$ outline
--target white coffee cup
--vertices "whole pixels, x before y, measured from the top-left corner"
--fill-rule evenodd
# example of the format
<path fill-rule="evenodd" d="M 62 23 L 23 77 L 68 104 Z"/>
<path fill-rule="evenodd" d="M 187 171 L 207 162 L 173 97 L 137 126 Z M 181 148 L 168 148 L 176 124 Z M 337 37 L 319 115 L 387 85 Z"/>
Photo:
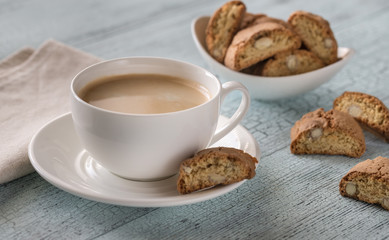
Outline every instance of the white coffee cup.
<path fill-rule="evenodd" d="M 182 61 L 153 57 L 130 57 L 101 62 L 85 69 L 75 76 L 71 84 L 71 110 L 75 129 L 84 147 L 93 158 L 106 169 L 119 176 L 133 180 L 150 181 L 166 178 L 178 172 L 180 162 L 222 138 L 237 126 L 248 110 L 250 102 L 250 97 L 247 89 L 241 84 L 237 82 L 228 82 L 221 85 L 220 81 L 212 74 L 203 68 Z M 105 76 L 121 75 L 132 73 L 161 74 L 184 78 L 190 80 L 195 81 L 206 87 L 211 95 L 210 99 L 201 105 L 181 111 L 157 114 L 132 114 L 115 112 L 96 107 L 82 100 L 78 94 L 83 87 L 90 82 Z M 226 95 L 234 90 L 242 91 L 242 96 L 240 106 L 226 124 L 219 129 L 216 129 L 220 112 L 220 107 Z"/>

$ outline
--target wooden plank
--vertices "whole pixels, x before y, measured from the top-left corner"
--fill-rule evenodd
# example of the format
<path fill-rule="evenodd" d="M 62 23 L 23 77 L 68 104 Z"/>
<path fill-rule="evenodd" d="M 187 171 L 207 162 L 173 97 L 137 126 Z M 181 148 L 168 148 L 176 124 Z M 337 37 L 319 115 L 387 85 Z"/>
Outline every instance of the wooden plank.
<path fill-rule="evenodd" d="M 186 206 L 163 208 L 136 208 L 115 206 L 91 201 L 74 196 L 56 188 L 44 180 L 36 173 L 0 186 L 0 239 L 119 239 L 123 238 L 138 239 L 223 239 L 285 239 L 383 239 L 389 236 L 387 212 L 376 206 L 341 197 L 338 191 L 339 179 L 356 163 L 379 155 L 389 156 L 388 145 L 366 132 L 367 151 L 361 159 L 355 159 L 339 156 L 293 156 L 289 150 L 289 132 L 294 123 L 305 113 L 320 107 L 330 109 L 334 98 L 346 90 L 353 90 L 367 92 L 377 96 L 389 106 L 389 67 L 388 42 L 389 2 L 383 0 L 371 1 L 270 1 L 246 1 L 249 10 L 253 12 L 264 12 L 272 16 L 286 19 L 293 10 L 302 9 L 318 13 L 329 20 L 340 45 L 355 48 L 357 52 L 349 65 L 330 81 L 314 91 L 294 98 L 272 102 L 253 100 L 248 114 L 242 123 L 260 143 L 262 156 L 257 176 L 229 194 L 207 201 Z M 37 47 L 48 38 L 53 38 L 106 59 L 119 57 L 140 55 L 169 57 L 184 60 L 208 68 L 196 50 L 190 34 L 190 21 L 198 15 L 209 15 L 225 1 L 188 0 L 154 1 L 50 1 L 46 0 L 26 1 L 1 0 L 0 5 L 0 27 L 2 34 L 0 41 L 0 58 L 26 45 Z M 223 115 L 230 115 L 237 106 L 239 96 L 235 94 L 227 98 L 222 110 Z"/>

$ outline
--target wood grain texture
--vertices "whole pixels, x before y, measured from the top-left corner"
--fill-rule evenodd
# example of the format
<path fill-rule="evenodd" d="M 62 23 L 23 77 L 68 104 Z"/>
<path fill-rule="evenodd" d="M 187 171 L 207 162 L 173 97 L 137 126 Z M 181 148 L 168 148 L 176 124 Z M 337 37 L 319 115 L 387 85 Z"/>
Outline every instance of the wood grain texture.
<path fill-rule="evenodd" d="M 186 206 L 162 208 L 137 208 L 116 206 L 91 201 L 74 196 L 51 185 L 35 173 L 6 184 L 0 185 L 0 239 L 219 239 L 389 239 L 389 212 L 376 206 L 341 197 L 337 188 L 341 177 L 358 162 L 381 155 L 389 157 L 389 145 L 369 134 L 365 133 L 367 150 L 361 159 L 356 159 L 340 156 L 295 156 L 290 153 L 290 128 L 303 114 L 321 107 L 330 109 L 335 98 L 345 91 L 361 91 L 378 97 L 389 107 L 389 14 L 389 2 L 384 0 L 365 1 L 359 0 L 336 1 L 246 0 L 248 11 L 265 13 L 271 16 L 286 19 L 292 11 L 301 9 L 320 14 L 329 21 L 340 46 L 352 47 L 357 51 L 351 62 L 334 78 L 317 89 L 294 98 L 270 102 L 253 100 L 249 112 L 242 123 L 253 135 L 260 144 L 262 155 L 256 177 L 230 193 L 211 200 Z M 13 52 L 25 46 L 37 47 L 48 38 L 52 38 L 106 59 L 127 56 L 159 56 L 183 60 L 208 68 L 195 47 L 190 32 L 190 21 L 197 16 L 212 14 L 224 1 L 189 0 L 147 1 L 75 1 L 44 0 L 22 1 L 0 0 L 0 58 L 4 58 Z M 222 109 L 223 115 L 229 115 L 237 108 L 239 95 L 233 94 L 227 97 Z"/>

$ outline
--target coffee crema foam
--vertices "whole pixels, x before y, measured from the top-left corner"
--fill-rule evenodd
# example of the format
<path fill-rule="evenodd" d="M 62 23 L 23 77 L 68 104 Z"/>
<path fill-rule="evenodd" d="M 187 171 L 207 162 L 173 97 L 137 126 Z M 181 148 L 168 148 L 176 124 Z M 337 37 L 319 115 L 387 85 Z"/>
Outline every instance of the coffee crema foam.
<path fill-rule="evenodd" d="M 211 96 L 208 90 L 203 86 L 197 82 L 173 76 L 157 74 L 129 74 L 125 75 L 115 75 L 97 79 L 89 83 L 81 89 L 78 96 L 86 102 L 97 107 L 116 112 L 136 114 L 153 114 L 173 112 L 179 111 L 191 108 L 202 104 L 209 100 Z"/>

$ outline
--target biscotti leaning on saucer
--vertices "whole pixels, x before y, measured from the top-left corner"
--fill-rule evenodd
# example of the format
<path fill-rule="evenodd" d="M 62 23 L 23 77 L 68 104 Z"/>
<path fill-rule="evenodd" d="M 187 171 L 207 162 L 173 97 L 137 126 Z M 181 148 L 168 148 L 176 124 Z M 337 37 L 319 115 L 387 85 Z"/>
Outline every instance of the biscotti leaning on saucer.
<path fill-rule="evenodd" d="M 325 112 L 323 108 L 320 108 L 312 112 L 306 114 L 299 120 L 294 125 L 291 130 L 291 142 L 290 149 L 293 154 L 315 154 L 338 155 L 343 155 L 351 157 L 358 157 L 362 156 L 366 149 L 364 136 L 361 128 L 357 122 L 348 114 L 333 109 Z"/>
<path fill-rule="evenodd" d="M 214 148 L 205 149 L 195 154 L 194 156 L 183 161 L 180 166 L 179 175 L 177 182 L 177 189 L 180 194 L 186 194 L 218 185 L 225 185 L 235 183 L 247 179 L 254 178 L 257 159 L 239 149 L 222 147 L 218 147 Z"/>
<path fill-rule="evenodd" d="M 355 118 L 362 126 L 364 128 L 384 138 L 389 143 L 389 111 L 383 102 L 376 97 L 364 93 L 356 92 L 344 92 L 343 94 L 335 99 L 333 104 L 333 108 L 338 110 L 349 114 Z"/>
<path fill-rule="evenodd" d="M 207 26 L 206 31 L 206 44 L 209 54 L 215 59 L 219 62 L 223 63 L 224 59 L 227 49 L 231 42 L 234 36 L 239 29 L 246 10 L 244 3 L 240 1 L 230 1 L 221 6 L 212 16 Z"/>
<path fill-rule="evenodd" d="M 303 11 L 296 11 L 289 16 L 288 22 L 293 28 L 296 33 L 300 36 L 306 48 L 311 51 L 315 54 L 327 65 L 333 63 L 337 61 L 337 42 L 331 29 L 329 23 L 325 19 L 318 15 L 311 13 Z"/>
<path fill-rule="evenodd" d="M 384 157 L 380 156 L 372 160 L 368 159 L 355 165 L 341 180 L 339 186 L 339 190 L 341 195 L 345 197 L 349 197 L 358 200 L 374 204 L 378 204 L 387 210 L 389 210 L 389 159 Z"/>
<path fill-rule="evenodd" d="M 228 47 L 224 62 L 227 67 L 233 70 L 239 71 L 249 67 L 259 62 L 271 57 L 280 52 L 288 50 L 298 49 L 301 45 L 301 40 L 295 33 L 280 24 L 272 22 L 266 22 L 264 23 L 251 26 L 239 31 L 234 37 L 230 46 Z"/>

